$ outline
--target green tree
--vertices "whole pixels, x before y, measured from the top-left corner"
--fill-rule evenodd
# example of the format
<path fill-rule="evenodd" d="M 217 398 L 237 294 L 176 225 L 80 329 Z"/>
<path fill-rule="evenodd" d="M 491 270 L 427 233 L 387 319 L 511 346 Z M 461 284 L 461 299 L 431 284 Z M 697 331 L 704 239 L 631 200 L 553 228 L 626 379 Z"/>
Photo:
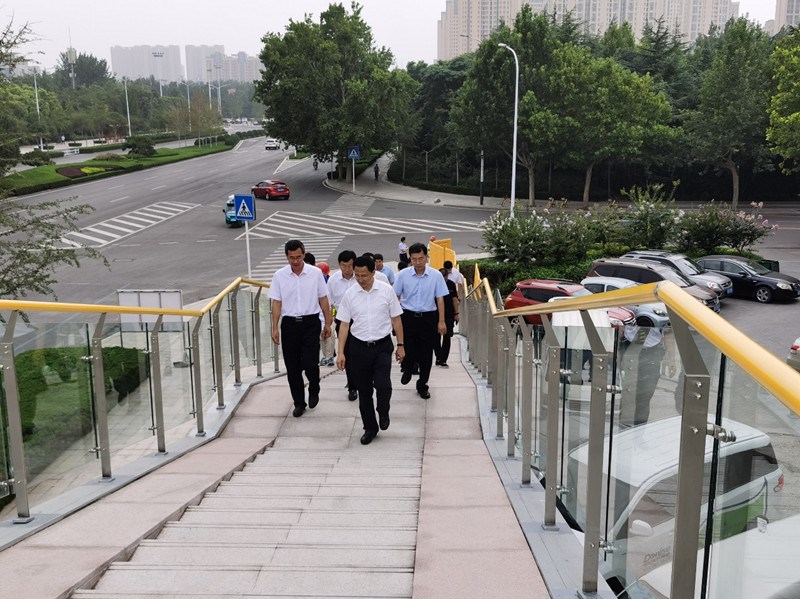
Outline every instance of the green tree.
<path fill-rule="evenodd" d="M 554 51 L 552 62 L 542 69 L 545 86 L 550 92 L 542 101 L 529 92 L 523 100 L 529 118 L 522 124 L 527 138 L 538 140 L 557 152 L 561 165 L 585 170 L 583 206 L 588 209 L 592 172 L 596 164 L 613 159 L 628 161 L 639 158 L 644 146 L 654 138 L 666 139 L 670 137 L 668 123 L 671 111 L 665 95 L 655 93 L 651 77 L 641 77 L 622 67 L 614 59 L 592 57 L 588 50 L 571 45 L 566 45 Z"/>
<path fill-rule="evenodd" d="M 317 156 L 338 155 L 340 164 L 346 163 L 344 156 L 347 146 L 359 145 L 366 148 L 390 148 L 413 123 L 411 104 L 417 84 L 406 72 L 398 69 L 390 70 L 393 55 L 386 48 L 376 49 L 370 28 L 361 18 L 361 6 L 353 2 L 349 13 L 341 4 L 331 4 L 315 23 L 309 14 L 303 21 L 290 21 L 283 35 L 269 33 L 263 38 L 264 48 L 260 55 L 264 66 L 263 77 L 256 85 L 255 98 L 265 105 L 269 134 L 304 148 Z"/>
<path fill-rule="evenodd" d="M 727 23 L 719 43 L 719 47 L 709 69 L 704 74 L 698 109 L 687 117 L 687 129 L 698 162 L 730 174 L 732 182 L 732 207 L 737 208 L 740 192 L 740 167 L 750 165 L 755 172 L 772 168 L 771 155 L 766 142 L 766 132 L 769 118 L 767 113 L 771 90 L 768 63 L 771 50 L 771 38 L 757 25 L 741 18 Z"/>
<path fill-rule="evenodd" d="M 772 145 L 772 151 L 782 158 L 781 168 L 784 173 L 792 173 L 800 170 L 800 30 L 794 29 L 790 34 L 781 39 L 771 56 L 770 63 L 775 92 L 772 96 L 769 107 L 769 126 L 766 137 Z"/>
<path fill-rule="evenodd" d="M 60 87 L 65 88 L 72 88 L 72 73 L 74 68 L 75 86 L 85 87 L 97 84 L 103 84 L 111 81 L 111 77 L 107 62 L 103 59 L 99 59 L 92 55 L 81 53 L 77 55 L 74 67 L 69 64 L 68 54 L 64 52 L 59 55 L 60 62 L 55 70 L 54 77 Z"/>

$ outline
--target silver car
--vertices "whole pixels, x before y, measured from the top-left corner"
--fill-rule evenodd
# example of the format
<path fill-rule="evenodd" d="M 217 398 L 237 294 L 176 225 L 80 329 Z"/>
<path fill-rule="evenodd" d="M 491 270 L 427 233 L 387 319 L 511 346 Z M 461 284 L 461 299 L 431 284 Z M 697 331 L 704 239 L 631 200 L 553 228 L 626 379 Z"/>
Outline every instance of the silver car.
<path fill-rule="evenodd" d="M 794 342 L 791 347 L 786 359 L 786 363 L 792 367 L 796 370 L 800 372 L 800 336 Z"/>
<path fill-rule="evenodd" d="M 663 264 L 669 266 L 682 274 L 691 281 L 697 285 L 715 292 L 720 300 L 734 293 L 731 279 L 724 275 L 714 272 L 705 269 L 693 260 L 682 254 L 659 250 L 636 250 L 624 254 L 621 258 L 634 259 L 640 259 Z"/>
<path fill-rule="evenodd" d="M 629 306 L 624 306 L 633 312 L 636 318 L 636 323 L 641 326 L 652 327 L 660 327 L 669 326 L 669 320 L 665 305 L 659 302 Z M 615 277 L 593 276 L 582 279 L 581 284 L 593 293 L 599 293 L 632 287 L 639 285 L 639 283 L 626 279 Z"/>

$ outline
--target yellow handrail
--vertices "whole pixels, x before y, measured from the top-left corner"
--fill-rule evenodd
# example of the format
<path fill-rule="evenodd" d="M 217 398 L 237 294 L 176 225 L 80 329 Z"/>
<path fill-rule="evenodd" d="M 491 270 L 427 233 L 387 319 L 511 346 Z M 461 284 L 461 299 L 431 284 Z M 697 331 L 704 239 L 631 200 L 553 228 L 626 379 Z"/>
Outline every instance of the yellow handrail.
<path fill-rule="evenodd" d="M 800 416 L 800 375 L 786 364 L 673 283 L 666 281 L 596 294 L 512 309 L 496 311 L 488 280 L 483 278 L 480 287 L 485 290 L 490 300 L 493 317 L 506 317 L 614 307 L 660 301 L 705 338 L 749 375 L 794 412 Z M 474 287 L 471 295 L 479 288 Z"/>

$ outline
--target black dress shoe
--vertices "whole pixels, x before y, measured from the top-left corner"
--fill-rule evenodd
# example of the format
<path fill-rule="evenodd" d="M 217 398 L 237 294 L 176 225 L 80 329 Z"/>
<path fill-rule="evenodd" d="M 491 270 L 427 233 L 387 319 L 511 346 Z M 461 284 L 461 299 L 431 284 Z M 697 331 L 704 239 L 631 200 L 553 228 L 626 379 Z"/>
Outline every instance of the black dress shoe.
<path fill-rule="evenodd" d="M 305 410 L 305 406 L 296 406 L 293 411 L 292 413 L 294 417 L 299 417 L 303 414 Z"/>
<path fill-rule="evenodd" d="M 412 377 L 412 373 L 410 369 L 405 371 L 402 374 L 401 380 L 401 384 L 405 385 L 409 383 Z"/>
<path fill-rule="evenodd" d="M 360 440 L 361 445 L 368 445 L 377 435 L 377 431 L 365 431 Z"/>
<path fill-rule="evenodd" d="M 318 404 L 319 400 L 319 396 L 318 393 L 312 394 L 310 392 L 308 400 L 308 407 L 311 409 L 315 408 Z"/>
<path fill-rule="evenodd" d="M 417 392 L 422 399 L 429 399 L 431 396 L 428 390 L 418 390 Z"/>
<path fill-rule="evenodd" d="M 388 413 L 387 415 L 379 417 L 379 424 L 380 430 L 387 430 L 389 427 L 390 423 L 390 419 Z"/>
<path fill-rule="evenodd" d="M 354 401 L 358 399 L 358 391 L 355 389 L 349 389 L 348 392 L 348 400 L 350 401 Z"/>

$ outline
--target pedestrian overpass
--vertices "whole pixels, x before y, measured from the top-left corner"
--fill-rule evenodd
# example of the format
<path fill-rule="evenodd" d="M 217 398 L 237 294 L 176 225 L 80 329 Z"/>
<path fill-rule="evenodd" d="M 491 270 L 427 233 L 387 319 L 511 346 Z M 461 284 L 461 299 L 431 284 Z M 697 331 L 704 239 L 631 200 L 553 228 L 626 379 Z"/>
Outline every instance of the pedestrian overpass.
<path fill-rule="evenodd" d="M 432 373 L 432 398 L 426 403 L 395 381 L 391 428 L 363 448 L 357 407 L 347 401 L 340 375 L 324 369 L 320 406 L 297 419 L 287 418 L 291 405 L 277 350 L 271 342 L 269 308 L 261 282 L 238 278 L 206 304 L 192 309 L 140 308 L 0 300 L 5 323 L 2 342 L 3 438 L 0 448 L 0 495 L 5 506 L 0 527 L 0 577 L 10 597 L 177 597 L 181 596 L 350 597 L 490 597 L 513 593 L 533 597 L 731 597 L 776 596 L 797 591 L 800 576 L 792 566 L 800 556 L 797 435 L 800 431 L 799 375 L 672 284 L 662 283 L 509 311 L 498 310 L 499 297 L 485 279 L 466 289 L 457 344 L 464 365 Z M 655 365 L 651 353 L 604 320 L 604 308 L 656 300 L 666 304 L 672 325 L 657 341 L 664 346 Z M 630 404 L 646 407 L 646 419 L 629 420 Z M 542 325 L 529 326 L 524 317 L 545 313 Z"/>

